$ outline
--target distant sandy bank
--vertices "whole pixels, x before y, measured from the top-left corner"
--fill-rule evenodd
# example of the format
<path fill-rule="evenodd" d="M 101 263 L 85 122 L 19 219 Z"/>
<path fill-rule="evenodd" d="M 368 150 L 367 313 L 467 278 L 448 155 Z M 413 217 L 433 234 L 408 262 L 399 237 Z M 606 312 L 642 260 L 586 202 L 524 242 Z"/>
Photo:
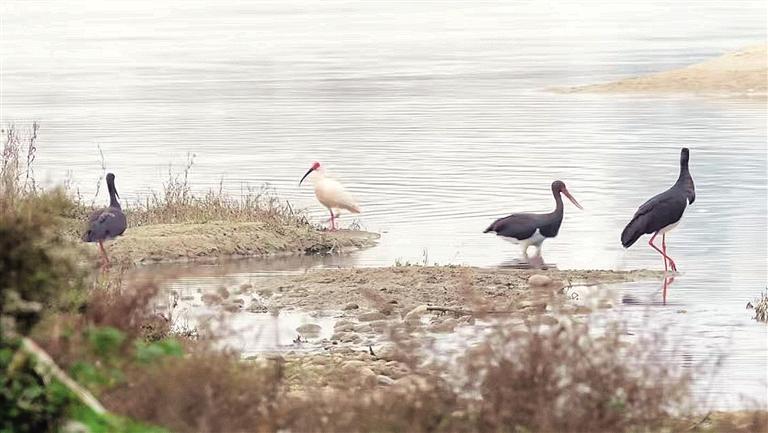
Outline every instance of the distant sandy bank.
<path fill-rule="evenodd" d="M 607 83 L 552 89 L 557 92 L 568 93 L 597 92 L 624 93 L 691 93 L 754 96 L 764 97 L 767 93 L 768 69 L 768 45 L 759 45 L 723 55 L 719 57 L 678 69 L 625 79 Z"/>

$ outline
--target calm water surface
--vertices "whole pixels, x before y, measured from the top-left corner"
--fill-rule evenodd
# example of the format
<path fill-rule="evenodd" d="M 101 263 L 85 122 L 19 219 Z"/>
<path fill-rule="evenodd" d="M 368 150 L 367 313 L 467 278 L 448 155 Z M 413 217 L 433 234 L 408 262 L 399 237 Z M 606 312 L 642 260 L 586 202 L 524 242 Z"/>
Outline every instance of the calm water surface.
<path fill-rule="evenodd" d="M 676 180 L 679 148 L 688 145 L 698 198 L 668 242 L 681 273 L 669 290 L 667 304 L 661 304 L 661 282 L 629 284 L 618 289 L 641 301 L 614 311 L 635 325 L 666 327 L 678 339 L 686 354 L 676 360 L 686 365 L 727 355 L 715 378 L 702 384 L 717 407 L 744 405 L 745 398 L 765 406 L 768 357 L 766 326 L 754 323 L 744 305 L 766 287 L 766 108 L 760 101 L 677 96 L 562 95 L 545 91 L 548 87 L 596 82 L 676 67 L 766 40 L 766 10 L 763 2 L 655 2 L 582 8 L 574 2 L 417 3 L 365 2 L 218 2 L 133 0 L 129 2 L 42 1 L 4 2 L 0 8 L 0 122 L 42 121 L 37 174 L 51 184 L 70 178 L 85 196 L 93 195 L 101 171 L 97 145 L 104 151 L 108 169 L 115 172 L 121 196 L 132 202 L 161 185 L 170 164 L 182 165 L 188 152 L 196 155 L 191 181 L 200 192 L 222 183 L 231 194 L 269 182 L 283 198 L 308 209 L 316 220 L 326 217 L 307 186 L 298 189 L 297 181 L 315 159 L 341 178 L 362 204 L 361 227 L 384 234 L 378 247 L 343 258 L 289 263 L 288 272 L 318 266 L 379 266 L 401 261 L 497 266 L 516 258 L 519 249 L 481 231 L 495 218 L 514 211 L 548 211 L 553 205 L 548 184 L 561 178 L 585 208 L 583 212 L 568 204 L 560 237 L 543 245 L 546 259 L 562 268 L 660 268 L 662 263 L 643 241 L 625 253 L 618 235 L 638 205 Z M 256 278 L 270 266 L 250 261 L 252 268 L 237 271 L 240 278 Z"/>

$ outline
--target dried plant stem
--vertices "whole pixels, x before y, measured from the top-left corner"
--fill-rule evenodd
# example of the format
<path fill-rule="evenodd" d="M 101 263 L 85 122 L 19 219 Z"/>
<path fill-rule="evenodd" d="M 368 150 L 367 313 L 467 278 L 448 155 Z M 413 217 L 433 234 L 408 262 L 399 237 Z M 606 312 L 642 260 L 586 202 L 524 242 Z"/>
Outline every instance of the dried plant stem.
<path fill-rule="evenodd" d="M 33 358 L 35 371 L 48 381 L 52 377 L 57 380 L 73 393 L 80 401 L 97 414 L 102 415 L 107 412 L 101 403 L 87 390 L 67 375 L 42 348 L 29 338 L 23 337 L 20 350 Z"/>

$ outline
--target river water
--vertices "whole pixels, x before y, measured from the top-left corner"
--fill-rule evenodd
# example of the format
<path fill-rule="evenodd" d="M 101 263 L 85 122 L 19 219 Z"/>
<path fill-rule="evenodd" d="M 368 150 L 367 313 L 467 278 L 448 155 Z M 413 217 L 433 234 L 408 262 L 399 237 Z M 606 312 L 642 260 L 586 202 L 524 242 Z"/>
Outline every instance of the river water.
<path fill-rule="evenodd" d="M 705 384 L 715 406 L 733 407 L 750 400 L 766 406 L 768 354 L 766 327 L 752 321 L 744 305 L 767 287 L 766 109 L 764 101 L 686 96 L 626 96 L 551 93 L 549 87 L 590 83 L 677 67 L 766 40 L 766 6 L 761 2 L 639 2 L 582 7 L 575 2 L 306 2 L 269 2 L 132 0 L 119 2 L 55 1 L 5 2 L 0 6 L 0 122 L 23 126 L 36 119 L 41 123 L 36 175 L 50 185 L 70 179 L 85 197 L 92 196 L 101 171 L 98 148 L 104 153 L 108 170 L 116 172 L 120 195 L 130 202 L 160 187 L 170 165 L 182 166 L 188 154 L 196 155 L 190 181 L 199 192 L 221 184 L 231 194 L 269 182 L 281 197 L 309 210 L 312 219 L 326 218 L 307 185 L 298 189 L 297 180 L 316 159 L 341 178 L 365 210 L 356 220 L 364 229 L 383 233 L 379 246 L 340 259 L 296 262 L 291 271 L 317 266 L 387 266 L 399 261 L 498 266 L 517 258 L 519 249 L 481 231 L 493 220 L 513 211 L 547 211 L 554 207 L 548 184 L 563 179 L 586 210 L 568 205 L 560 236 L 544 244 L 544 258 L 562 268 L 662 268 L 660 259 L 643 241 L 624 252 L 618 234 L 641 202 L 671 185 L 677 177 L 679 148 L 689 146 L 697 199 L 669 240 L 670 253 L 681 271 L 662 302 L 661 281 L 626 285 L 619 290 L 639 301 L 615 310 L 628 320 L 651 311 L 651 323 L 679 337 L 689 363 L 726 354 L 716 376 Z M 242 273 L 263 274 L 269 265 L 255 263 Z"/>

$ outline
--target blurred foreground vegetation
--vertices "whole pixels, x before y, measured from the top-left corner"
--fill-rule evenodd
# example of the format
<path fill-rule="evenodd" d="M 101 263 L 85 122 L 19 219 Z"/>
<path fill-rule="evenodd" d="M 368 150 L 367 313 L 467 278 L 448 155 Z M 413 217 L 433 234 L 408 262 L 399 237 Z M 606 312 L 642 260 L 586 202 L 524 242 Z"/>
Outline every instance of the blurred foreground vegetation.
<path fill-rule="evenodd" d="M 281 357 L 244 361 L 237 354 L 218 349 L 214 333 L 178 333 L 170 317 L 157 314 L 152 307 L 162 281 L 124 282 L 120 274 L 98 275 L 72 237 L 64 235 L 69 219 L 80 213 L 79 203 L 62 191 L 41 191 L 30 175 L 34 152 L 35 126 L 26 140 L 6 137 L 0 182 L 0 432 L 88 431 L 93 432 L 323 432 L 553 432 L 765 431 L 765 413 L 750 413 L 737 422 L 689 417 L 690 375 L 660 363 L 658 338 L 640 338 L 627 343 L 623 327 L 613 326 L 596 336 L 585 324 L 565 317 L 556 325 L 539 323 L 533 316 L 524 331 L 497 331 L 450 367 L 432 358 L 428 349 L 403 340 L 399 351 L 411 367 L 411 375 L 388 386 L 369 381 L 360 371 L 330 366 L 328 375 L 342 379 L 321 384 L 301 380 L 301 371 L 292 373 L 295 380 L 287 380 L 291 366 Z M 446 371 L 455 371 L 461 380 L 447 380 Z M 160 218 L 150 213 L 140 221 L 151 222 Z"/>

